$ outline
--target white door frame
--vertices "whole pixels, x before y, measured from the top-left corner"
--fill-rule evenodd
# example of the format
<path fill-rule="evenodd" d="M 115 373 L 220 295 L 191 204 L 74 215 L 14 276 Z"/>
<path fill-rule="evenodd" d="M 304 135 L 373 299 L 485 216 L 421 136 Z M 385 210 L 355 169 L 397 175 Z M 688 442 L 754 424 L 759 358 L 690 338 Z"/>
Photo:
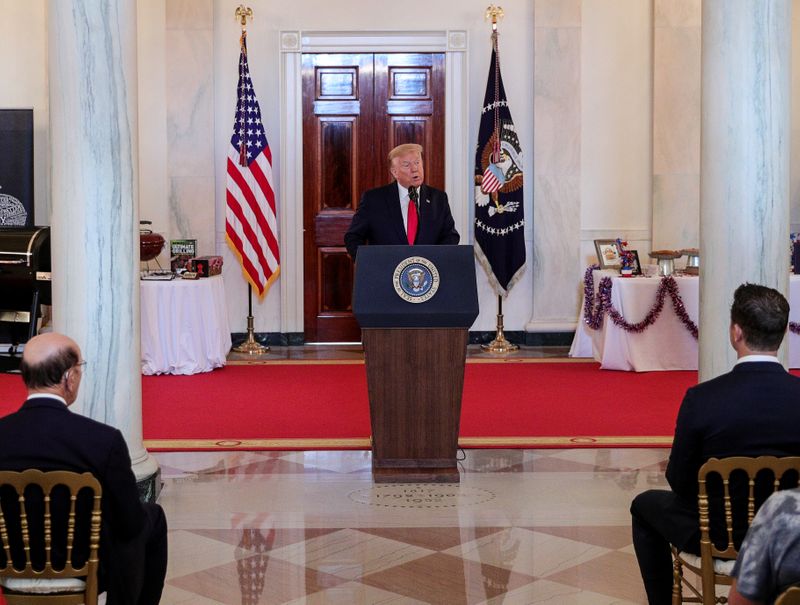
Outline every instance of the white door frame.
<path fill-rule="evenodd" d="M 314 52 L 347 53 L 370 52 L 446 52 L 445 125 L 445 183 L 455 221 L 464 241 L 468 239 L 471 189 L 470 145 L 465 134 L 469 132 L 468 106 L 467 33 L 463 30 L 432 31 L 348 32 L 280 31 L 281 73 L 280 107 L 282 126 L 281 130 L 280 195 L 279 214 L 281 253 L 281 333 L 304 332 L 303 276 L 303 217 L 302 54 Z"/>

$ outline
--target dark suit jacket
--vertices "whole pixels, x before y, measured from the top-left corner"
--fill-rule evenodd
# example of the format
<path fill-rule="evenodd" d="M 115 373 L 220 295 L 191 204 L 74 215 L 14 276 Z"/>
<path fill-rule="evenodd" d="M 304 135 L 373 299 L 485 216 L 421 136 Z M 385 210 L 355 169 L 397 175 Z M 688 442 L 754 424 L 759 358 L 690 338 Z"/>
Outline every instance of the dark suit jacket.
<path fill-rule="evenodd" d="M 774 455 L 772 456 L 796 456 L 800 454 L 800 379 L 788 373 L 780 364 L 771 362 L 745 362 L 735 366 L 731 372 L 690 388 L 685 395 L 678 414 L 674 439 L 666 474 L 667 479 L 672 489 L 686 507 L 697 508 L 697 475 L 700 467 L 708 459 L 714 457 Z M 713 484 L 709 484 L 710 499 L 714 500 L 716 490 Z M 734 489 L 733 497 L 736 501 L 738 489 Z"/>
<path fill-rule="evenodd" d="M 44 470 L 67 470 L 77 472 L 91 472 L 102 485 L 102 535 L 100 551 L 101 568 L 109 568 L 109 562 L 115 560 L 114 551 L 115 545 L 129 542 L 139 535 L 145 525 L 145 514 L 140 500 L 127 446 L 121 432 L 117 429 L 72 412 L 57 398 L 37 398 L 26 401 L 18 411 L 0 419 L 0 469 L 18 471 L 33 468 Z"/>
<path fill-rule="evenodd" d="M 362 196 L 359 205 L 344 239 L 349 255 L 355 260 L 358 247 L 365 244 L 390 245 L 409 245 L 402 217 L 398 186 L 395 181 L 388 185 L 366 191 Z M 420 188 L 419 203 L 419 222 L 415 245 L 457 245 L 460 237 L 455 227 L 446 193 L 423 184 Z"/>

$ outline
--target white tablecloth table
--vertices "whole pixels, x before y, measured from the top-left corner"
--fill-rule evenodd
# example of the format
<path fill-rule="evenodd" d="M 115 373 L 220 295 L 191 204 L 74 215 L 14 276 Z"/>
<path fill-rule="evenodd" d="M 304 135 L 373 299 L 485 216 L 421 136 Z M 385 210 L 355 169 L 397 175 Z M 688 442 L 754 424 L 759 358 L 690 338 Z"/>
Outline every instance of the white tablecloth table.
<path fill-rule="evenodd" d="M 698 366 L 698 344 L 676 314 L 673 308 L 671 296 L 667 293 L 661 314 L 655 322 L 641 333 L 630 333 L 615 325 L 608 315 L 604 315 L 602 328 L 594 330 L 585 324 L 583 313 L 583 306 L 570 353 L 570 357 L 594 357 L 604 369 L 636 371 L 671 370 L 696 370 Z M 628 323 L 637 323 L 643 320 L 656 301 L 656 293 L 661 281 L 658 277 L 621 278 L 616 271 L 593 271 L 595 294 L 601 279 L 606 276 L 612 277 L 611 302 Z M 690 319 L 697 325 L 699 304 L 699 278 L 692 276 L 675 276 L 680 295 Z M 792 275 L 790 281 L 790 321 L 800 322 L 800 276 Z M 800 368 L 800 336 L 788 331 L 789 367 Z M 728 317 L 729 308 L 719 310 Z"/>
<path fill-rule="evenodd" d="M 209 371 L 224 366 L 232 343 L 228 321 L 223 277 L 221 275 L 197 280 L 141 281 L 141 341 L 142 373 L 146 375 L 159 374 L 192 374 Z"/>

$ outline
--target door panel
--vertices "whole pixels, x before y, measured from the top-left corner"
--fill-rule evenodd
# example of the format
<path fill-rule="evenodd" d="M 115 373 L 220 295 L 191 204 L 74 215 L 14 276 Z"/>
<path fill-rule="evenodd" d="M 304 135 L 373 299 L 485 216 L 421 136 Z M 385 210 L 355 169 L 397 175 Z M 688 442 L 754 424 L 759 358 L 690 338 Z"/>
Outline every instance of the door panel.
<path fill-rule="evenodd" d="M 353 159 L 357 148 L 358 127 L 354 118 L 325 116 L 319 118 L 321 156 L 324 160 L 319 167 L 321 193 L 320 210 L 339 209 L 349 209 L 351 205 L 351 199 L 354 188 Z"/>
<path fill-rule="evenodd" d="M 444 189 L 444 54 L 391 53 L 378 55 L 360 54 L 304 54 L 302 79 L 303 95 L 304 243 L 304 329 L 306 342 L 360 342 L 360 330 L 352 314 L 353 265 L 346 253 L 343 239 L 361 195 L 365 190 L 388 183 L 391 179 L 385 159 L 390 149 L 398 144 L 412 142 L 424 145 L 426 183 Z"/>
<path fill-rule="evenodd" d="M 304 322 L 305 340 L 309 342 L 360 340 L 360 331 L 353 315 L 350 301 L 353 284 L 353 267 L 343 243 L 343 236 L 350 223 L 353 212 L 353 199 L 357 199 L 365 181 L 371 183 L 373 170 L 369 162 L 358 161 L 370 150 L 373 138 L 373 59 L 371 54 L 325 55 L 305 54 L 303 58 L 304 218 Z"/>
<path fill-rule="evenodd" d="M 441 53 L 388 53 L 375 55 L 375 102 L 380 157 L 386 157 L 392 148 L 402 143 L 417 143 L 424 147 L 425 183 L 443 190 L 445 182 L 444 167 L 445 149 L 444 144 L 445 78 L 445 55 Z"/>

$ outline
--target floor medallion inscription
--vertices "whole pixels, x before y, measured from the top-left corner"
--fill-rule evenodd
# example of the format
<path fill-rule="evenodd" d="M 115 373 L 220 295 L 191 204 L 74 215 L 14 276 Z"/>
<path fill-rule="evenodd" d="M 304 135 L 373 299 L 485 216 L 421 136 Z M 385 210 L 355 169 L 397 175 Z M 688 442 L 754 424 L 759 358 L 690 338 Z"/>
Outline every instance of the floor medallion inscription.
<path fill-rule="evenodd" d="M 400 508 L 447 508 L 477 505 L 493 500 L 496 496 L 493 492 L 480 488 L 455 485 L 425 484 L 392 484 L 390 485 L 375 485 L 369 488 L 356 490 L 348 494 L 349 499 L 357 503 L 372 506 Z"/>

